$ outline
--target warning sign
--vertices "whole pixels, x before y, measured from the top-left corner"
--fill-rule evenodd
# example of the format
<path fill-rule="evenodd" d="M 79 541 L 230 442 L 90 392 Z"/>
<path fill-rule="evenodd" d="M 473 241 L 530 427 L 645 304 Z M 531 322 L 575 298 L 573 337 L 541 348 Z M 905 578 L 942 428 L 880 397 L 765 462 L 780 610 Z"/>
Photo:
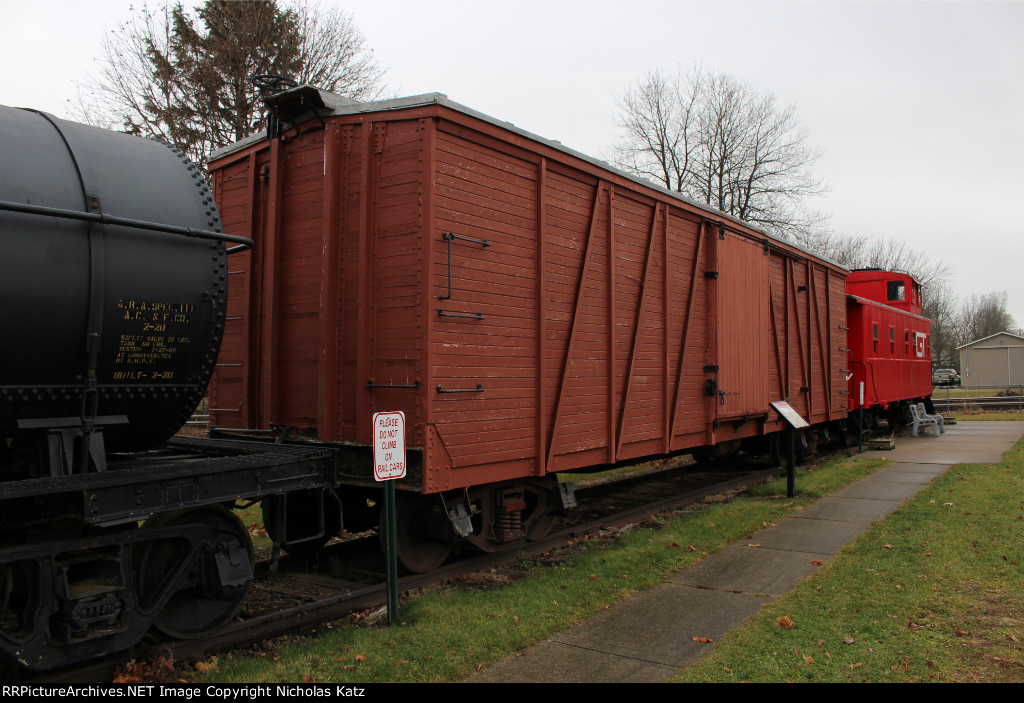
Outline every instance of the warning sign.
<path fill-rule="evenodd" d="M 405 417 L 403 411 L 379 412 L 374 414 L 373 419 L 374 457 L 374 476 L 377 481 L 383 481 L 404 478 L 406 474 L 405 427 Z"/>

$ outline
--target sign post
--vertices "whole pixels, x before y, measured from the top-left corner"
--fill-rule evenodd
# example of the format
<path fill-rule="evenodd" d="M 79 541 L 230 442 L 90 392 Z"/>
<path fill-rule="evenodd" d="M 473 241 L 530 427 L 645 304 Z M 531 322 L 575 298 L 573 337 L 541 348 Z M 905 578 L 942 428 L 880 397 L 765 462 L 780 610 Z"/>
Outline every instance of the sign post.
<path fill-rule="evenodd" d="M 863 454 L 863 438 L 864 434 L 863 421 L 864 393 L 864 383 L 862 380 L 859 384 L 859 396 L 858 419 L 858 438 L 859 436 L 858 452 Z"/>
<path fill-rule="evenodd" d="M 385 482 L 385 503 L 384 518 L 382 527 L 385 532 L 386 592 L 387 620 L 389 625 L 395 624 L 398 616 L 397 531 L 396 496 L 395 480 L 406 477 L 405 417 L 403 412 L 377 412 L 373 416 L 374 470 L 375 480 Z"/>
<path fill-rule="evenodd" d="M 791 498 L 795 496 L 795 442 L 796 430 L 809 427 L 809 423 L 793 408 L 786 402 L 778 401 L 769 404 L 779 415 L 788 427 L 786 433 L 788 437 L 787 466 L 787 495 Z"/>

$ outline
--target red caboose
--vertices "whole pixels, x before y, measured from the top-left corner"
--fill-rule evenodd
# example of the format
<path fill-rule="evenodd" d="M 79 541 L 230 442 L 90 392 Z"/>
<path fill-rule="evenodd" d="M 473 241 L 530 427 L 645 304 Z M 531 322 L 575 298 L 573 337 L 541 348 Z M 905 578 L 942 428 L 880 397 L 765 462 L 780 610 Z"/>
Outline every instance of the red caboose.
<path fill-rule="evenodd" d="M 907 402 L 927 402 L 931 392 L 930 321 L 922 316 L 922 285 L 908 274 L 869 269 L 852 272 L 847 279 L 847 296 L 848 344 L 851 358 L 850 381 L 850 410 L 862 408 L 879 412 L 899 413 Z"/>

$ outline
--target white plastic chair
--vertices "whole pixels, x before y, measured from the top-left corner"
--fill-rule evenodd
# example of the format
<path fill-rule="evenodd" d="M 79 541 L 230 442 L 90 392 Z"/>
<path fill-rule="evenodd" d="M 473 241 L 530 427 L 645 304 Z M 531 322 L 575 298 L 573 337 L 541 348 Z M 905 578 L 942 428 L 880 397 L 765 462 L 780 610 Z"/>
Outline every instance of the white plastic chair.
<path fill-rule="evenodd" d="M 925 407 L 924 403 L 918 403 L 917 406 L 919 411 L 919 415 L 924 418 L 937 420 L 940 433 L 945 433 L 944 424 L 944 417 L 940 414 L 928 414 Z"/>
<path fill-rule="evenodd" d="M 934 428 L 933 434 L 936 436 L 940 435 L 939 421 L 932 416 L 923 414 L 923 408 L 919 410 L 918 405 L 913 403 L 909 405 L 913 425 L 912 432 L 912 436 L 918 436 L 918 431 L 919 427 L 926 427 L 930 426 Z"/>

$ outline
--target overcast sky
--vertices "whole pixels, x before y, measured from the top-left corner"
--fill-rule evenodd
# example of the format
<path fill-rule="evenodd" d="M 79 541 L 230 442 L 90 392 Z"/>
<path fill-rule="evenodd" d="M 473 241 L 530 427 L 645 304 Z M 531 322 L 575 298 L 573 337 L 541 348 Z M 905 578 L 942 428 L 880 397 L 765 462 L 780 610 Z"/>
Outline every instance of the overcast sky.
<path fill-rule="evenodd" d="M 706 68 L 728 72 L 798 107 L 798 116 L 824 154 L 815 171 L 832 187 L 813 207 L 832 215 L 832 227 L 843 233 L 904 239 L 914 248 L 951 261 L 955 288 L 960 296 L 1006 290 L 1011 314 L 1024 327 L 1024 226 L 1018 213 L 1024 176 L 1024 2 L 645 2 L 543 1 L 393 2 L 370 0 L 338 3 L 351 13 L 387 72 L 388 87 L 398 96 L 440 91 L 458 102 L 585 153 L 605 158 L 615 140 L 615 96 L 651 68 L 688 68 L 698 61 Z M 19 2 L 0 0 L 0 65 L 5 66 L 0 103 L 38 108 L 67 117 L 66 102 L 94 65 L 102 35 L 129 15 L 129 0 Z"/>

